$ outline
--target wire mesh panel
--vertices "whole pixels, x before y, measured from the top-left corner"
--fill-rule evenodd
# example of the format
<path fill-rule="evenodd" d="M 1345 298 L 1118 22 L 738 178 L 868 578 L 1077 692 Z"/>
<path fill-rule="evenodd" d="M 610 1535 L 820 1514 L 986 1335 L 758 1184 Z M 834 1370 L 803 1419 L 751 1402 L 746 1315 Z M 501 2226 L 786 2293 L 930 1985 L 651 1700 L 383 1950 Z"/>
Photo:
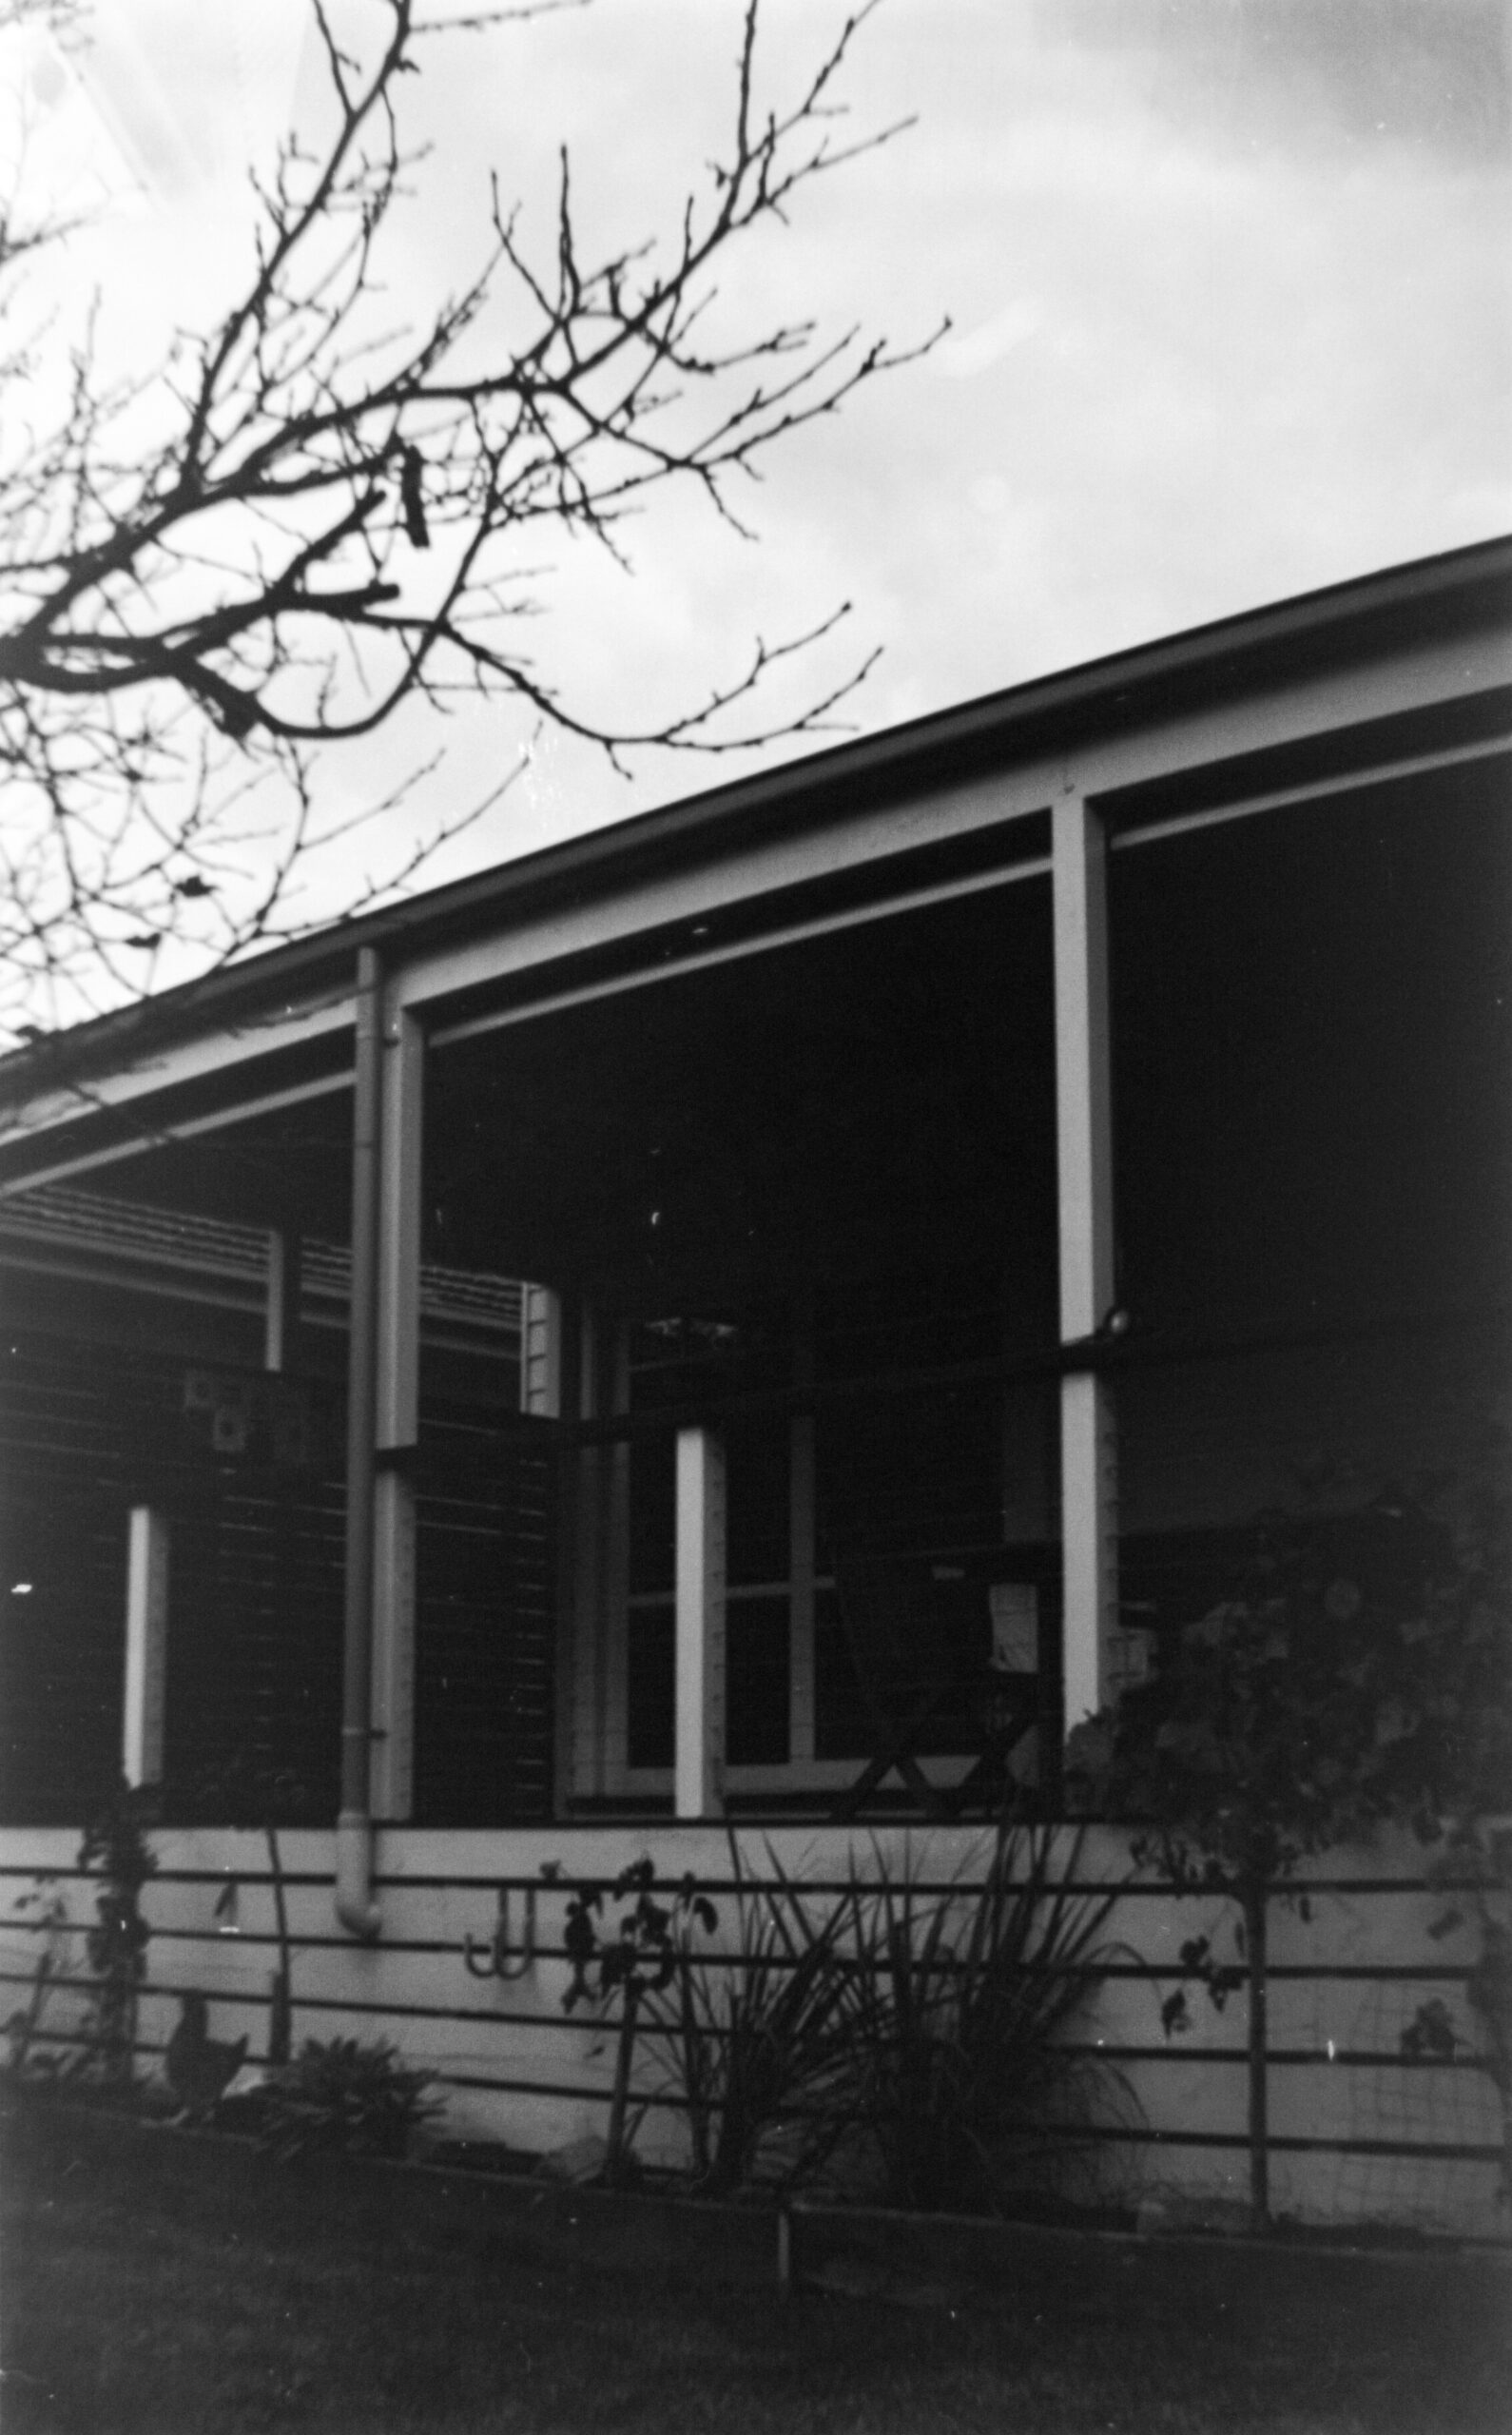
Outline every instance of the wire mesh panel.
<path fill-rule="evenodd" d="M 47 1359 L 26 1338 L 11 1338 L 0 1351 L 0 1815 L 7 1822 L 76 1821 L 120 1763 L 129 1449 L 155 1405 L 153 1384 L 124 1365 L 113 1382 L 86 1358 Z"/>
<path fill-rule="evenodd" d="M 552 1696 L 555 1588 L 552 1455 L 459 1412 L 423 1421 L 417 1473 L 416 1664 L 416 1816 L 431 1824 L 492 1825 L 547 1817 L 552 1809 Z"/>

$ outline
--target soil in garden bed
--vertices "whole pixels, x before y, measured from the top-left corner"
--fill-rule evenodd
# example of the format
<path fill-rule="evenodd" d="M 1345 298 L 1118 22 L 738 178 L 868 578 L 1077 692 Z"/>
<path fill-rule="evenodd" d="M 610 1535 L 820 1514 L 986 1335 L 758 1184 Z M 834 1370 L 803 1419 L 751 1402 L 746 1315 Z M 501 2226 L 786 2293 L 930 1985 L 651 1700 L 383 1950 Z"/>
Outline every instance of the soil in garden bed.
<path fill-rule="evenodd" d="M 516 2149 L 503 2142 L 457 2137 L 428 2143 L 423 2152 L 423 2160 L 433 2167 L 513 2178 L 535 2178 L 541 2173 L 543 2160 L 538 2153 Z"/>
<path fill-rule="evenodd" d="M 1112 2239 L 940 2218 L 799 2219 L 793 2236 L 809 2282 L 786 2301 L 750 2277 L 774 2273 L 772 2217 L 476 2174 L 307 2156 L 283 2169 L 246 2142 L 136 2125 L 57 2104 L 12 2112 L 3 2130 L 5 2435 L 242 2435 L 275 2426 L 332 2435 L 535 2435 L 612 2427 L 637 2435 L 980 2435 L 1020 2425 L 1039 2435 L 1502 2435 L 1512 2388 L 1512 2277 L 1496 2262 L 1444 2256 L 1381 2259 Z"/>

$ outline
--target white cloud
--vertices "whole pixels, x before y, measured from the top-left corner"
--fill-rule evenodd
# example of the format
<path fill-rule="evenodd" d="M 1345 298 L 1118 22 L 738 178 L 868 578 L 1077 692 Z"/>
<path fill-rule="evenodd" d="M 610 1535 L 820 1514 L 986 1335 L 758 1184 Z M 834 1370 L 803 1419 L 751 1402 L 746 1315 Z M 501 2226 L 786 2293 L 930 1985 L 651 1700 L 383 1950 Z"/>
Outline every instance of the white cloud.
<path fill-rule="evenodd" d="M 975 377 L 1035 336 L 1043 327 L 1045 310 L 1038 298 L 1025 297 L 1013 302 L 984 321 L 940 343 L 929 358 L 930 370 L 938 377 L 958 380 Z"/>
<path fill-rule="evenodd" d="M 1512 521 L 1512 341 L 1506 158 L 1462 93 L 1437 135 L 1421 75 L 1388 142 L 1362 132 L 1344 50 L 1308 50 L 1315 108 L 1291 138 L 1273 104 L 1302 71 L 1269 68 L 1264 103 L 1217 106 L 1220 56 L 1165 40 L 1166 9 L 1135 10 L 1149 39 L 1115 38 L 1123 0 L 1082 40 L 1097 12 L 1012 0 L 892 0 L 863 29 L 847 82 L 854 130 L 917 110 L 920 124 L 894 145 L 825 180 L 727 276 L 724 309 L 751 326 L 784 314 L 919 337 L 948 309 L 956 325 L 925 372 L 900 372 L 776 455 L 748 502 L 763 546 L 737 545 L 694 503 L 667 503 L 633 530 L 634 584 L 565 546 L 533 641 L 542 665 L 593 710 L 693 699 L 738 665 L 753 633 L 787 633 L 852 598 L 854 648 L 887 647 L 856 714 L 878 726 L 1207 618 L 1478 537 Z M 699 172 L 727 117 L 736 0 L 601 0 L 597 8 L 438 48 L 404 97 L 435 147 L 394 268 L 393 311 L 424 302 L 478 255 L 489 170 L 527 202 L 525 228 L 549 244 L 556 139 L 572 138 L 582 223 L 604 237 L 643 235 Z M 109 11 L 175 9 L 201 27 L 153 70 L 201 185 L 162 192 L 77 249 L 74 302 L 102 276 L 119 344 L 156 345 L 174 320 L 204 316 L 247 244 L 240 186 L 249 151 L 279 126 L 290 73 L 288 46 L 252 63 L 214 30 L 261 44 L 281 0 L 105 0 Z M 585 747 L 546 740 L 510 807 L 470 842 L 479 860 L 715 782 L 739 765 L 649 763 L 628 791 Z M 843 14 L 816 0 L 766 0 L 764 89 L 791 86 Z M 459 711 L 445 795 L 479 793 L 523 741 L 528 722 Z M 327 764 L 330 784 L 356 801 L 426 749 L 420 732 Z"/>

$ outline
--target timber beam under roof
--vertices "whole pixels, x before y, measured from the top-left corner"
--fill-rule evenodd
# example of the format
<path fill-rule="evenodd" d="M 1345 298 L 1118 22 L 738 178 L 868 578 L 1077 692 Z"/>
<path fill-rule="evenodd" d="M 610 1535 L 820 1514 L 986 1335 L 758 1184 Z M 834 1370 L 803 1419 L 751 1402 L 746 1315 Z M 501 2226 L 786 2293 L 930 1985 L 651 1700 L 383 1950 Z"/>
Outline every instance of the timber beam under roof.
<path fill-rule="evenodd" d="M 1194 828 L 1433 772 L 1512 750 L 1512 698 L 1505 631 L 1512 590 L 1512 542 L 1497 542 L 1399 569 L 1132 652 L 785 766 L 491 870 L 261 957 L 0 1061 L 0 1194 L 84 1174 L 159 1146 L 349 1088 L 356 950 L 377 945 L 385 964 L 385 1021 L 417 1021 L 438 1042 L 703 965 L 1042 874 L 1048 814 L 1070 794 L 1095 807 L 1115 851 Z"/>

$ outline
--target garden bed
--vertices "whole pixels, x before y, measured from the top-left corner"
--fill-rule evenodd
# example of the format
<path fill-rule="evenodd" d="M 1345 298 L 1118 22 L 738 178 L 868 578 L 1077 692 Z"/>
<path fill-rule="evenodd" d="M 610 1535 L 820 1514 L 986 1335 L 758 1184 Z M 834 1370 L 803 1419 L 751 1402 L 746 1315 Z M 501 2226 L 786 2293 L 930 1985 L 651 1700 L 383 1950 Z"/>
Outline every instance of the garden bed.
<path fill-rule="evenodd" d="M 793 2279 L 785 2297 L 777 2289 L 779 2217 L 772 2211 L 554 2185 L 521 2176 L 310 2153 L 281 2165 L 247 2139 L 134 2121 L 54 2100 L 10 2107 L 0 2122 L 6 2227 L 5 2435 L 242 2435 L 276 2425 L 325 2435 L 531 2435 L 560 2426 L 683 2435 L 717 2423 L 729 2435 L 981 2435 L 1012 2424 L 1056 2435 L 1132 2427 L 1154 2435 L 1500 2435 L 1512 2379 L 1506 2273 L 1500 2261 L 1468 2255 L 1318 2256 L 1277 2245 L 1158 2241 L 951 2219 L 802 2210 L 791 2218 Z"/>
<path fill-rule="evenodd" d="M 334 2178 L 376 2213 L 401 2209 L 407 2222 L 462 2235 L 471 2227 L 521 2250 L 654 2279 L 739 2289 L 847 2288 L 835 2261 L 851 2261 L 857 2290 L 945 2286 L 984 2298 L 1011 2283 L 1025 2253 L 1049 2242 L 1138 2248 L 1304 2250 L 1314 2256 L 1473 2257 L 1512 2275 L 1512 2245 L 1437 2242 L 1388 2227 L 1341 2230 L 1279 2222 L 1269 2239 L 1256 2242 L 1242 2224 L 1141 2223 L 1133 2211 L 1031 2200 L 1002 2217 L 904 2211 L 876 2206 L 703 2200 L 667 2179 L 622 2190 L 553 2177 L 547 2160 L 489 2141 L 448 2141 L 431 2153 L 403 2160 L 318 2152 L 279 2160 L 246 2133 L 165 2121 L 146 2086 L 147 2106 L 128 2109 L 103 2090 L 10 2093 L 0 2099 L 0 2163 L 13 2155 L 46 2171 L 65 2171 L 78 2149 L 101 2148 L 164 2196 L 212 2172 L 232 2204 L 270 2186 L 294 2191 L 330 2188 Z"/>

